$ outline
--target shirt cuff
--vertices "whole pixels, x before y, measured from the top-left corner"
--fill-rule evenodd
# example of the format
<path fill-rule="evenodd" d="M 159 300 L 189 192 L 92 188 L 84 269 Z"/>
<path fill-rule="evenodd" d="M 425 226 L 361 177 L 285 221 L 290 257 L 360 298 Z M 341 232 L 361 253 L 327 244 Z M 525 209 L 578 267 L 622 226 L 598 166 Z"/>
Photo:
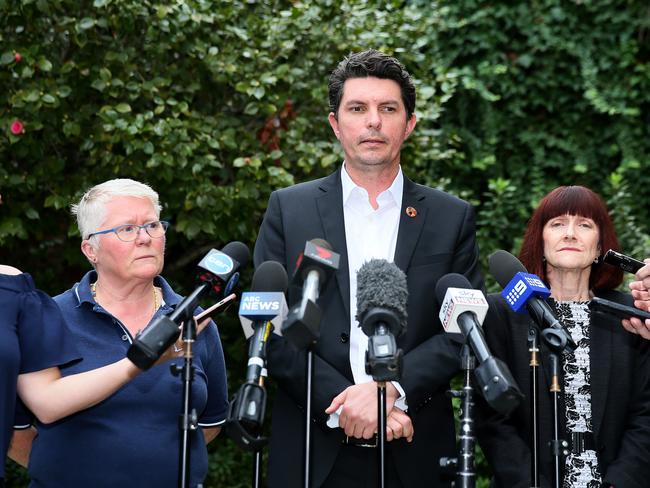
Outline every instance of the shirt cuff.
<path fill-rule="evenodd" d="M 227 419 L 225 419 L 214 422 L 197 422 L 197 426 L 205 428 L 216 427 L 225 424 L 226 420 Z"/>
<path fill-rule="evenodd" d="M 400 396 L 396 400 L 394 406 L 404 411 L 408 411 L 408 405 L 404 389 L 402 387 L 399 383 L 395 381 L 391 381 L 392 385 L 396 388 Z"/>
<path fill-rule="evenodd" d="M 340 406 L 336 411 L 329 415 L 326 425 L 330 428 L 338 428 L 339 426 L 339 420 L 340 414 L 344 406 Z"/>
<path fill-rule="evenodd" d="M 394 406 L 404 411 L 408 411 L 408 404 L 406 399 L 405 392 L 401 385 L 397 382 L 391 382 L 398 392 L 400 396 L 396 400 Z M 328 419 L 326 423 L 329 428 L 339 428 L 339 419 L 343 406 L 340 406 L 336 411 L 329 415 Z"/>

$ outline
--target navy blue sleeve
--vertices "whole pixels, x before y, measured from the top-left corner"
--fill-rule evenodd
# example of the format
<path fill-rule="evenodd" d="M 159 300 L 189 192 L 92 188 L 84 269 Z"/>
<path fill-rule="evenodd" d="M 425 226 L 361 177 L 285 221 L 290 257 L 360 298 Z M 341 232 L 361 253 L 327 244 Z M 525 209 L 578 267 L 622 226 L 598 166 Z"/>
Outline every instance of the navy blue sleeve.
<path fill-rule="evenodd" d="M 71 340 L 70 334 L 58 307 L 52 298 L 38 290 L 33 290 L 22 295 L 21 311 L 18 320 L 18 333 L 21 355 L 20 374 L 28 373 L 66 364 L 80 358 Z"/>
<path fill-rule="evenodd" d="M 205 341 L 205 352 L 201 360 L 207 380 L 208 397 L 205 409 L 199 416 L 199 425 L 203 427 L 210 427 L 222 424 L 226 419 L 228 408 L 228 398 L 225 363 L 224 356 L 217 327 L 213 322 L 200 334 L 199 339 Z"/>
<path fill-rule="evenodd" d="M 13 428 L 17 430 L 21 430 L 29 428 L 34 422 L 35 417 L 19 398 L 17 398 L 15 409 L 14 417 Z"/>

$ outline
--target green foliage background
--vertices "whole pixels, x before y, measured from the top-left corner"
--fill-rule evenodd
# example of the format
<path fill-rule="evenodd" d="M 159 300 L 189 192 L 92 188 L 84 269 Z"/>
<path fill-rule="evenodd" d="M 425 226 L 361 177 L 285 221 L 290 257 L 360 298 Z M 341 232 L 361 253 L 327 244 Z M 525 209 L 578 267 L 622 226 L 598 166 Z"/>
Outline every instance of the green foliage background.
<path fill-rule="evenodd" d="M 402 154 L 403 169 L 410 177 L 470 200 L 477 209 L 482 260 L 495 249 L 516 251 L 527 218 L 541 196 L 560 184 L 585 184 L 602 194 L 609 204 L 626 253 L 640 257 L 649 256 L 650 182 L 648 167 L 650 100 L 650 7 L 647 1 L 601 0 L 533 0 L 526 2 L 454 0 L 374 1 L 329 0 L 301 1 L 0 0 L 0 261 L 31 271 L 40 287 L 55 295 L 73 284 L 87 268 L 68 206 L 89 186 L 113 177 L 129 177 L 151 183 L 165 202 L 163 215 L 175 225 L 168 239 L 166 274 L 181 292 L 191 291 L 189 270 L 207 250 L 237 239 L 252 245 L 271 190 L 330 173 L 343 159 L 327 124 L 327 75 L 347 52 L 373 47 L 397 56 L 416 77 L 418 126 Z M 242 487 L 250 484 L 251 459 L 221 436 L 211 447 L 211 471 L 206 486 Z M 244 343 L 233 316 L 220 323 L 233 391 L 243 376 Z M 20 486 L 25 474 L 11 467 L 9 486 Z M 25 125 L 22 134 L 12 134 L 11 124 L 18 119 Z"/>

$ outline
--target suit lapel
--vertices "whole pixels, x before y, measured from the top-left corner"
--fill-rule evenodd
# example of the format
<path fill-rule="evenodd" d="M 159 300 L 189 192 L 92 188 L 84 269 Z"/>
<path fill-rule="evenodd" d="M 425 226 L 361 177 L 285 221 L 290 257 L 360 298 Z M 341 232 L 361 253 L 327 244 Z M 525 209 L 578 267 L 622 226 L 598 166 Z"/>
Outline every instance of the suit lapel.
<path fill-rule="evenodd" d="M 343 210 L 342 193 L 340 174 L 341 168 L 337 172 L 324 179 L 319 188 L 322 193 L 317 199 L 317 205 L 322 224 L 325 234 L 324 238 L 331 244 L 333 251 L 340 254 L 340 259 L 339 268 L 336 273 L 336 279 L 343 303 L 346 310 L 346 316 L 349 316 L 350 310 L 350 296 L 349 269 L 347 254 L 347 247 L 345 235 L 345 227 Z"/>
<path fill-rule="evenodd" d="M 422 202 L 425 197 L 422 193 L 418 191 L 418 186 L 405 176 L 404 177 L 403 197 L 401 207 L 398 234 L 394 259 L 395 264 L 405 272 L 407 271 L 426 219 L 428 209 Z"/>
<path fill-rule="evenodd" d="M 340 264 L 336 276 L 338 286 L 347 315 L 349 316 L 350 302 L 349 264 L 347 258 L 347 245 L 345 235 L 345 230 L 340 173 L 341 168 L 337 172 L 324 179 L 319 188 L 322 193 L 317 199 L 317 206 L 325 234 L 324 238 L 331 244 L 334 251 L 341 254 Z M 394 261 L 396 265 L 406 272 L 411 260 L 425 221 L 428 209 L 421 203 L 425 197 L 411 180 L 404 176 L 404 185 L 397 241 Z M 406 213 L 408 208 L 415 209 L 417 215 L 413 216 L 413 212 Z"/>

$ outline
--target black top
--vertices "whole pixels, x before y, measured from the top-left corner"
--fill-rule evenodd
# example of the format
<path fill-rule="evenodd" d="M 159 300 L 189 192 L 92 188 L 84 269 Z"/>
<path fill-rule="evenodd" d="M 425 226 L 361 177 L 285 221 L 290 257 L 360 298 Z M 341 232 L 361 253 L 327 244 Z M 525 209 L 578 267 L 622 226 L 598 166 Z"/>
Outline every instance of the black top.
<path fill-rule="evenodd" d="M 619 488 L 645 488 L 650 477 L 650 370 L 648 349 L 650 342 L 624 330 L 618 318 L 591 313 L 589 323 L 589 382 L 591 389 L 591 427 L 595 441 L 595 450 L 603 479 Z M 527 397 L 508 419 L 490 410 L 484 402 L 479 401 L 479 421 L 477 427 L 479 441 L 494 472 L 494 486 L 506 488 L 526 488 L 530 487 L 531 437 L 530 403 Z M 513 313 L 498 293 L 488 296 L 490 307 L 484 323 L 486 339 L 493 354 L 506 362 L 524 395 L 530 395 L 530 358 L 527 341 L 529 328 L 534 328 L 532 321 L 527 315 Z M 548 443 L 553 436 L 553 410 L 552 395 L 549 391 L 550 381 L 549 350 L 542 344 L 540 348 L 539 384 L 540 478 L 542 487 L 553 486 L 553 459 Z M 631 296 L 613 291 L 604 291 L 595 295 L 620 303 L 631 304 Z M 566 413 L 563 396 L 561 396 L 560 430 L 562 438 L 566 438 Z"/>

